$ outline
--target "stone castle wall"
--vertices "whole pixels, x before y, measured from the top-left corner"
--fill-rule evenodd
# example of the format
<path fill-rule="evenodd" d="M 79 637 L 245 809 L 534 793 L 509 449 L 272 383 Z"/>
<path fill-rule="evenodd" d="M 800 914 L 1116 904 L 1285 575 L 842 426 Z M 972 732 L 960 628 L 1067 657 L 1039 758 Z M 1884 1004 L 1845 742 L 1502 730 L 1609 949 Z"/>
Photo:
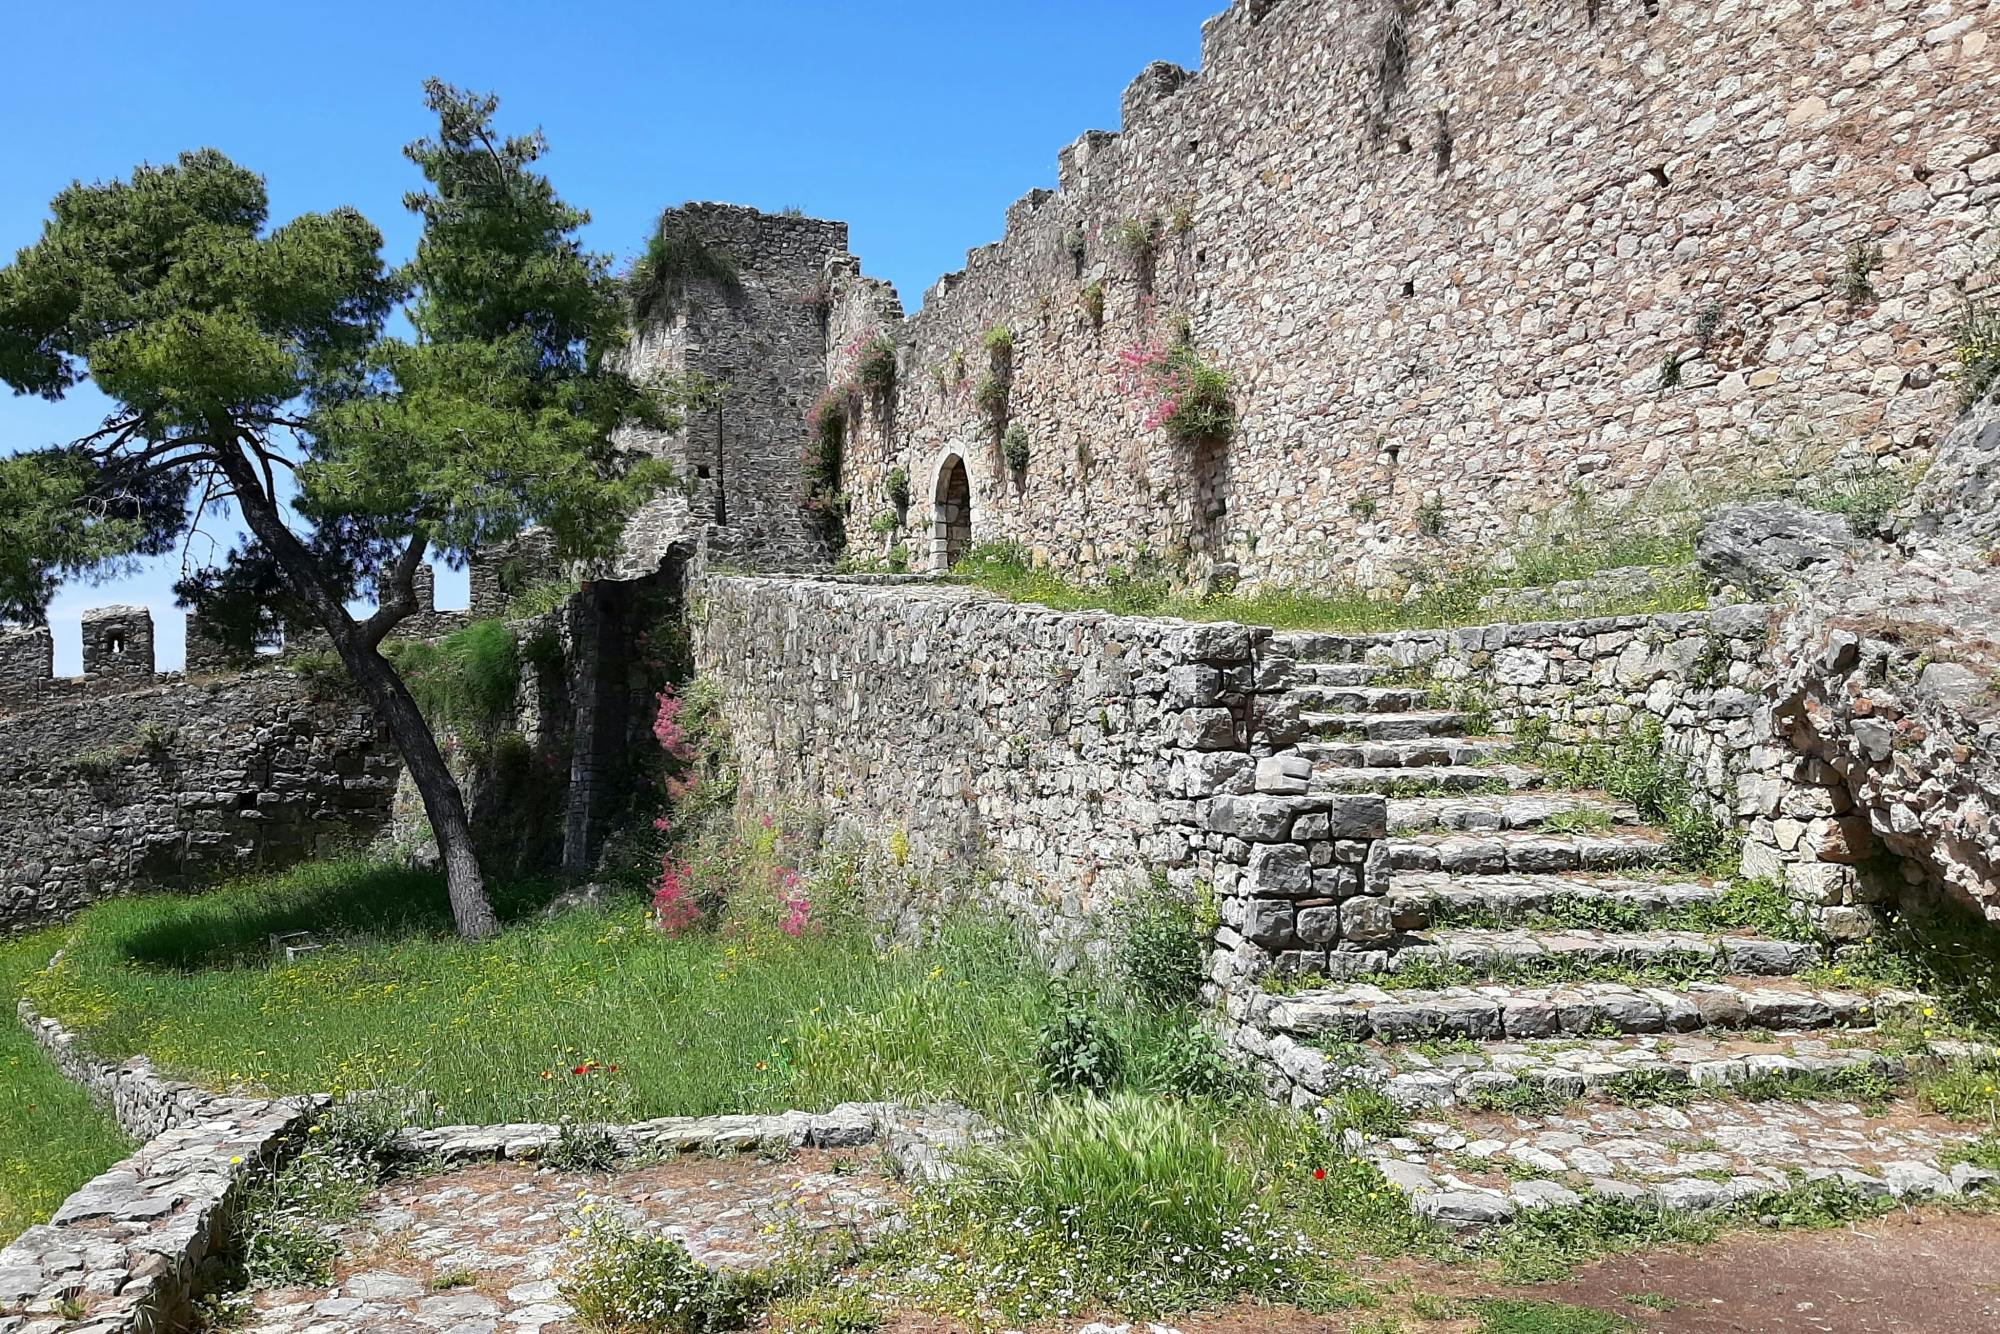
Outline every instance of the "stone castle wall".
<path fill-rule="evenodd" d="M 1989 0 L 1616 4 L 1547 0 L 1504 6 L 1373 0 L 1240 0 L 1206 25 L 1201 73 L 1156 64 L 1125 92 L 1121 134 L 1088 133 L 1060 154 L 1058 190 L 1035 190 L 1008 211 L 1004 239 L 978 249 L 901 325 L 867 302 L 839 314 L 891 330 L 902 344 L 898 394 L 849 444 L 845 482 L 859 547 L 931 551 L 936 498 L 960 458 L 970 474 L 972 541 L 1015 540 L 1060 565 L 1099 568 L 1140 551 L 1230 565 L 1251 577 L 1392 579 L 1402 558 L 1437 560 L 1498 547 L 1577 488 L 1618 504 L 1664 478 L 1727 491 L 1757 478 L 1917 460 L 1950 416 L 1949 329 L 1968 290 L 1990 285 L 2000 191 L 2000 8 Z M 1159 396 L 1137 391 L 1126 354 L 1170 342 L 1181 319 L 1203 359 L 1231 375 L 1239 426 L 1227 445 L 1182 446 L 1143 424 Z M 917 497 L 900 532 L 871 536 L 897 467 Z M 1003 424 L 1025 432 L 1027 465 L 1017 472 L 1003 456 Z M 994 358 L 981 340 L 1000 324 L 1013 333 L 1012 358 Z M 980 389 L 990 375 L 1007 382 L 1001 419 Z"/>
<path fill-rule="evenodd" d="M 56 920 L 99 898 L 146 889 L 181 889 L 366 843 L 384 828 L 401 763 L 365 704 L 337 693 L 325 695 L 291 672 L 259 670 L 198 681 L 170 675 L 117 690 L 76 691 L 0 718 L 0 932 Z"/>

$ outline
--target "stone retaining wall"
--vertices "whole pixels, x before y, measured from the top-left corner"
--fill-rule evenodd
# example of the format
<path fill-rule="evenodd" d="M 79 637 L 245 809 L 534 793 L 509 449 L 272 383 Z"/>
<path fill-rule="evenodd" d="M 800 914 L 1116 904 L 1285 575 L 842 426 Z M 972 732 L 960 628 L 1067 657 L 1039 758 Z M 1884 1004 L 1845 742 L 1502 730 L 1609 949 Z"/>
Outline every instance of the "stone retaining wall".
<path fill-rule="evenodd" d="M 1061 612 L 924 581 L 715 576 L 698 585 L 694 637 L 698 672 L 720 689 L 747 801 L 767 807 L 823 810 L 839 829 L 858 833 L 866 858 L 912 884 L 927 880 L 945 892 L 1004 907 L 1053 937 L 1079 935 L 1157 872 L 1186 885 L 1213 874 L 1218 854 L 1248 853 L 1249 843 L 1208 823 L 1219 796 L 1255 792 L 1255 751 L 1272 749 L 1265 727 L 1284 663 L 1269 655 L 1269 631 L 1240 626 Z"/>

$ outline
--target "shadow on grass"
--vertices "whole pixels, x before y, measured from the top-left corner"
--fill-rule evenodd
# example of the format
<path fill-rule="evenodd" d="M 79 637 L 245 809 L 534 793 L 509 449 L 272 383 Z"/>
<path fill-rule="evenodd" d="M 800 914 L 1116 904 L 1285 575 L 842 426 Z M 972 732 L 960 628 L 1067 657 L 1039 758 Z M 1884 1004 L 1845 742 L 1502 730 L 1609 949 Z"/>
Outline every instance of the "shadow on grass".
<path fill-rule="evenodd" d="M 118 901 L 92 914 L 109 939 L 105 943 L 128 961 L 143 968 L 187 971 L 254 964 L 272 959 L 271 936 L 306 930 L 320 944 L 357 937 L 376 941 L 452 935 L 455 930 L 442 874 L 363 861 L 306 864 L 283 873 L 233 883 L 198 896 L 164 895 Z M 511 925 L 533 917 L 549 904 L 561 886 L 547 879 L 488 883 L 488 892 L 503 924 Z"/>

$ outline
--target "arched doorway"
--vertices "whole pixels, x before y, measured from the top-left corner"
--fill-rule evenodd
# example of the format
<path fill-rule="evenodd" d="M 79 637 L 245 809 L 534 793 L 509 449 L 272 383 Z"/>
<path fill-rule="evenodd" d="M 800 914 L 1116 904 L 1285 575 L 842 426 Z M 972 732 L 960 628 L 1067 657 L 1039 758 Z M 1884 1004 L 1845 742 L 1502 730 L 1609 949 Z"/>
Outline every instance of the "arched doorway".
<path fill-rule="evenodd" d="M 940 465 L 933 488 L 934 504 L 931 567 L 937 572 L 947 571 L 963 557 L 972 545 L 972 505 L 968 472 L 962 458 L 954 453 L 945 456 Z"/>

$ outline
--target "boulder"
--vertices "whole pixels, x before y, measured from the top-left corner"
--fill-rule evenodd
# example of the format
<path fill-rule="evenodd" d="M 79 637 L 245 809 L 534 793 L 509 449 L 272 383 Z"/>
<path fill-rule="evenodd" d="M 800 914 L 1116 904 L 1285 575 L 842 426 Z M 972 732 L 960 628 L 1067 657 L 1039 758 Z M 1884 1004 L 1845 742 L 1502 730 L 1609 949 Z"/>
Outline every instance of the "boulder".
<path fill-rule="evenodd" d="M 1822 567 L 1838 565 L 1857 544 L 1846 520 L 1840 516 L 1813 511 L 1789 501 L 1770 501 L 1718 510 L 1704 525 L 1697 542 L 1697 557 L 1702 569 L 1713 578 L 1757 597 L 1773 596 L 1806 579 Z"/>
<path fill-rule="evenodd" d="M 1964 416 L 1938 446 L 1920 482 L 1898 515 L 1908 524 L 1908 535 L 1919 542 L 1966 549 L 1977 562 L 2000 545 L 2000 401 L 1987 403 Z"/>

